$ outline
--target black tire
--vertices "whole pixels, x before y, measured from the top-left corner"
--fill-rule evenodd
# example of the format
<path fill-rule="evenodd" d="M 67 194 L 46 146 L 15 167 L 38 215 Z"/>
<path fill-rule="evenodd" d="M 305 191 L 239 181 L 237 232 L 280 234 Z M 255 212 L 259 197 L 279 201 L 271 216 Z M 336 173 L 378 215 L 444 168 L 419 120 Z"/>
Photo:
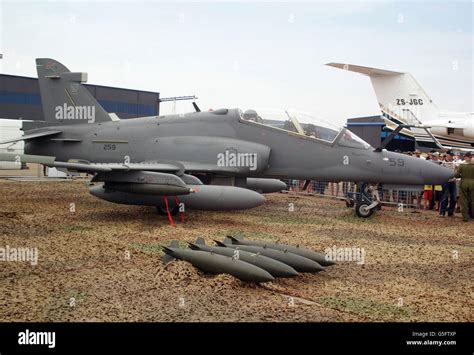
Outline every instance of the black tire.
<path fill-rule="evenodd" d="M 354 207 L 355 203 L 353 199 L 349 198 L 348 198 L 344 201 L 346 202 L 346 206 L 347 208 L 351 208 Z"/>
<path fill-rule="evenodd" d="M 166 210 L 166 206 L 164 205 L 160 206 L 156 206 L 158 214 L 162 215 L 167 216 L 168 214 Z M 175 206 L 175 207 L 170 208 L 170 214 L 173 216 L 177 215 L 179 212 L 179 206 Z"/>
<path fill-rule="evenodd" d="M 375 209 L 374 208 L 370 209 L 367 208 L 369 205 L 365 203 L 360 203 L 362 204 L 357 204 L 355 208 L 356 214 L 359 217 L 364 218 L 368 218 L 373 214 Z"/>

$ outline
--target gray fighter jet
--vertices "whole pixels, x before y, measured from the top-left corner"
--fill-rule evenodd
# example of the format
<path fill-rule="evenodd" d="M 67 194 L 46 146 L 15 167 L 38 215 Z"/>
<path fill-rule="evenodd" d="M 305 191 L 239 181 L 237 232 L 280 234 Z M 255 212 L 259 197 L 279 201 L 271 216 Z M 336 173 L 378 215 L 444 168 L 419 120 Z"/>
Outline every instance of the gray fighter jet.
<path fill-rule="evenodd" d="M 155 206 L 164 213 L 177 212 L 178 206 L 187 208 L 225 210 L 252 208 L 264 203 L 265 199 L 261 194 L 248 188 L 252 179 L 299 179 L 323 181 L 351 181 L 361 183 L 379 183 L 413 185 L 440 184 L 448 180 L 453 174 L 451 170 L 421 159 L 374 148 L 345 128 L 338 131 L 317 126 L 300 124 L 297 117 L 290 113 L 282 126 L 272 124 L 249 112 L 245 115 L 238 109 L 219 109 L 214 111 L 121 120 L 114 119 L 100 105 L 82 84 L 87 80 L 87 73 L 71 72 L 59 62 L 51 59 L 36 59 L 37 68 L 46 126 L 25 131 L 25 135 L 2 143 L 25 140 L 25 156 L 0 155 L 0 160 L 28 162 L 94 174 L 92 181 L 98 183 L 89 189 L 93 195 L 108 201 L 122 204 Z M 356 211 L 363 217 L 370 216 L 377 204 L 362 194 L 356 201 Z M 227 186 L 202 184 L 208 178 L 229 179 Z"/>

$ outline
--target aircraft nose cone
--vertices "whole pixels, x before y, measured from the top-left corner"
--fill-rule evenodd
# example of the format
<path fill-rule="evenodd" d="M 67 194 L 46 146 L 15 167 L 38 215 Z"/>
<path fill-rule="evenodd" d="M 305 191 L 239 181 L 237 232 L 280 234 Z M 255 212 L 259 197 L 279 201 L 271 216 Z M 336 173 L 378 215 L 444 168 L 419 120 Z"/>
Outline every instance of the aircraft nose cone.
<path fill-rule="evenodd" d="M 451 169 L 442 166 L 432 162 L 427 161 L 423 169 L 422 170 L 422 174 L 424 178 L 424 182 L 427 184 L 442 184 L 446 182 L 454 176 L 454 171 Z"/>

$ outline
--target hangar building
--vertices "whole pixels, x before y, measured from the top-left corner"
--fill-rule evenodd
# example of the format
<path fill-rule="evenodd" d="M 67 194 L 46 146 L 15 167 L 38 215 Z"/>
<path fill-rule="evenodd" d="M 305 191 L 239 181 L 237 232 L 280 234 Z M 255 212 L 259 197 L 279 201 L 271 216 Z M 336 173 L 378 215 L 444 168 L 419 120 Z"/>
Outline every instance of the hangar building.
<path fill-rule="evenodd" d="M 0 74 L 0 140 L 6 140 L 22 135 L 21 129 L 25 123 L 19 120 L 44 121 L 44 117 L 37 78 Z M 107 112 L 114 113 L 121 119 L 159 115 L 160 103 L 160 93 L 154 92 L 110 87 L 106 86 L 85 84 L 86 87 Z M 24 144 L 21 140 L 19 142 L 0 145 L 0 152 L 23 154 Z M 19 169 L 22 165 L 15 163 L 1 162 L 0 169 Z M 36 124 L 31 124 L 33 129 Z"/>
<path fill-rule="evenodd" d="M 370 116 L 366 117 L 350 118 L 347 121 L 347 127 L 358 136 L 370 144 L 374 147 L 377 147 L 386 137 L 390 135 L 391 131 L 387 129 L 384 121 L 381 116 Z M 414 138 L 399 134 L 388 144 L 387 149 L 391 151 L 395 151 L 398 150 L 403 152 L 414 151 L 416 147 Z"/>
<path fill-rule="evenodd" d="M 38 81 L 37 78 L 0 74 L 0 118 L 31 120 L 44 120 Z M 86 85 L 87 88 L 107 112 L 116 114 L 122 119 L 159 115 L 160 96 L 158 92 L 153 92 L 96 85 Z"/>

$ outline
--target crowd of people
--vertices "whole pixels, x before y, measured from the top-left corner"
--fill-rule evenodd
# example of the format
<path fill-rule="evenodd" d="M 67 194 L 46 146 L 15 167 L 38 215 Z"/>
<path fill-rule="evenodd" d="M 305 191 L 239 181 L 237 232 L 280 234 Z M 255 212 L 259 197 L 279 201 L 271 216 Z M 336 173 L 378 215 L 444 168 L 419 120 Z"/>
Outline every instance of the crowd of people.
<path fill-rule="evenodd" d="M 449 151 L 445 153 L 433 152 L 423 154 L 418 151 L 409 155 L 414 155 L 420 158 L 433 161 L 433 163 L 439 164 L 451 169 L 456 173 L 453 178 L 441 185 L 425 185 L 423 193 L 423 208 L 438 211 L 440 217 L 453 217 L 455 212 L 461 212 L 465 222 L 474 217 L 474 190 L 472 185 L 474 182 L 474 161 L 471 161 L 471 153 L 462 154 Z"/>
<path fill-rule="evenodd" d="M 432 161 L 435 164 L 439 164 L 452 169 L 455 174 L 453 178 L 441 185 L 425 185 L 422 192 L 414 194 L 403 191 L 398 191 L 384 190 L 382 185 L 373 187 L 373 191 L 377 200 L 382 200 L 387 199 L 387 201 L 398 202 L 413 199 L 417 208 L 437 211 L 440 217 L 453 217 L 455 213 L 461 212 L 464 221 L 474 218 L 474 159 L 471 159 L 471 153 L 464 153 L 450 151 L 443 153 L 433 151 L 429 153 L 423 153 L 419 151 L 405 153 L 405 154 Z M 342 197 L 346 195 L 348 191 L 355 191 L 355 184 L 351 182 L 340 182 L 342 183 L 312 181 L 308 184 L 303 180 L 287 180 L 287 184 L 290 191 L 299 192 L 303 190 L 310 194 L 328 195 L 338 197 Z"/>

